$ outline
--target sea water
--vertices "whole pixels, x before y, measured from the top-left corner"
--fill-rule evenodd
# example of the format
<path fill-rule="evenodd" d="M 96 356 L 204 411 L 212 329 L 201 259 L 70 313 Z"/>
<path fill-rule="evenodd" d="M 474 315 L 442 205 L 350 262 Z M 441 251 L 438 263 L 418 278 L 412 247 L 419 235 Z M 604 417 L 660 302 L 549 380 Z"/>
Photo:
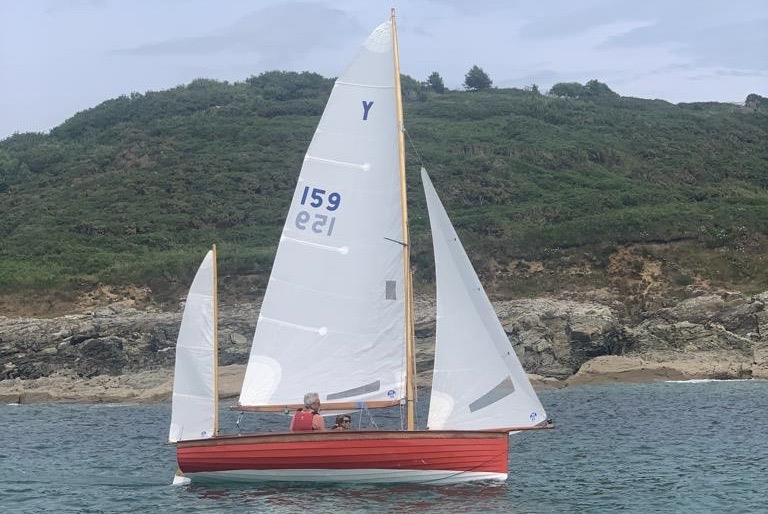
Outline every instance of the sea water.
<path fill-rule="evenodd" d="M 738 382 L 624 384 L 585 386 L 540 392 L 540 397 L 557 429 L 511 435 L 510 476 L 505 484 L 481 483 L 454 485 L 310 485 L 286 484 L 170 486 L 176 466 L 174 447 L 166 444 L 171 405 L 0 405 L 0 512 L 4 513 L 221 512 L 499 512 L 522 513 L 570 512 L 593 513 L 632 512 L 768 512 L 768 382 L 742 381 Z M 261 426 L 274 431 L 285 427 L 288 419 L 277 415 L 249 415 L 240 424 L 245 433 Z M 373 418 L 380 427 L 398 426 L 399 411 Z M 222 410 L 222 429 L 234 432 L 237 413 Z"/>

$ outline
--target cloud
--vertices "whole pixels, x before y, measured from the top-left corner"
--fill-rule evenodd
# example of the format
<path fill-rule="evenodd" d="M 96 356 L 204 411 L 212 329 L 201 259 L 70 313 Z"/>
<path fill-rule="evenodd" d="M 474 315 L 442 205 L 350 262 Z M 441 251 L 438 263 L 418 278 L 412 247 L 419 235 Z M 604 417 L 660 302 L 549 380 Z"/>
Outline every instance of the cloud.
<path fill-rule="evenodd" d="M 713 72 L 714 75 L 728 77 L 752 77 L 759 76 L 768 77 L 768 70 L 748 70 L 726 69 L 718 69 Z"/>
<path fill-rule="evenodd" d="M 516 0 L 273 0 L 213 2 L 209 0 L 133 0 L 41 0 L 14 2 L 0 0 L 0 75 L 0 137 L 22 129 L 47 129 L 85 107 L 124 93 L 168 88 L 201 77 L 235 81 L 269 69 L 312 70 L 331 77 L 341 72 L 370 30 L 386 17 L 391 5 L 397 6 L 403 71 L 421 79 L 437 69 L 449 87 L 459 87 L 469 66 L 480 64 L 500 87 L 518 87 L 537 83 L 543 90 L 555 82 L 598 79 L 620 93 L 682 101 L 743 99 L 748 92 L 766 93 L 768 71 L 768 3 L 764 0 L 693 0 L 622 2 L 611 0 L 539 0 L 533 3 Z"/>
<path fill-rule="evenodd" d="M 263 62 L 285 64 L 297 59 L 318 48 L 331 48 L 344 46 L 349 39 L 361 39 L 365 31 L 354 18 L 343 11 L 316 3 L 304 2 L 290 2 L 266 7 L 242 18 L 228 27 L 200 36 L 181 37 L 121 50 L 115 50 L 114 54 L 142 56 L 188 55 L 205 55 L 225 52 L 230 53 L 257 53 Z"/>
<path fill-rule="evenodd" d="M 602 26 L 621 23 L 652 23 L 658 18 L 661 11 L 653 6 L 660 0 L 650 0 L 632 5 L 602 0 L 590 2 L 586 0 L 576 3 L 551 2 L 539 10 L 520 28 L 520 35 L 525 38 L 534 39 L 562 39 L 583 34 Z M 671 7 L 666 7 L 668 15 Z"/>
<path fill-rule="evenodd" d="M 48 1 L 44 11 L 47 15 L 70 11 L 80 11 L 82 12 L 105 8 L 108 4 L 106 0 L 70 0 L 66 2 L 56 1 Z"/>
<path fill-rule="evenodd" d="M 476 15 L 481 16 L 489 12 L 512 9 L 515 10 L 524 7 L 519 0 L 486 0 L 471 2 L 464 0 L 432 0 L 432 3 L 446 6 L 460 13 L 467 15 Z"/>
<path fill-rule="evenodd" d="M 748 70 L 768 70 L 768 18 L 744 22 L 698 27 L 667 23 L 661 23 L 635 29 L 624 34 L 612 37 L 602 45 L 606 48 L 652 46 L 667 46 L 677 53 L 688 57 L 693 63 L 703 66 L 718 66 Z"/>

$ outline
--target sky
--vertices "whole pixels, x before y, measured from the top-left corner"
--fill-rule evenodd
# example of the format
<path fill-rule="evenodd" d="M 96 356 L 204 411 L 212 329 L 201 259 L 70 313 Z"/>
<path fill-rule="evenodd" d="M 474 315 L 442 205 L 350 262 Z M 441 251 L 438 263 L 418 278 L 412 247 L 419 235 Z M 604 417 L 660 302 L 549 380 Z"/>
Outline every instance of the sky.
<path fill-rule="evenodd" d="M 751 92 L 768 96 L 768 0 L 648 0 L 638 1 L 598 0 L 306 0 L 288 1 L 266 0 L 0 0 L 0 140 L 16 132 L 48 131 L 78 112 L 123 94 L 168 89 L 200 77 L 237 82 L 267 70 L 313 71 L 332 78 L 341 73 L 369 32 L 388 17 L 390 7 L 397 8 L 402 72 L 421 80 L 437 70 L 449 88 L 460 89 L 467 69 L 476 64 L 485 69 L 497 87 L 523 87 L 536 83 L 543 92 L 556 82 L 599 79 L 621 95 L 663 99 L 673 102 L 708 101 L 741 102 Z"/>

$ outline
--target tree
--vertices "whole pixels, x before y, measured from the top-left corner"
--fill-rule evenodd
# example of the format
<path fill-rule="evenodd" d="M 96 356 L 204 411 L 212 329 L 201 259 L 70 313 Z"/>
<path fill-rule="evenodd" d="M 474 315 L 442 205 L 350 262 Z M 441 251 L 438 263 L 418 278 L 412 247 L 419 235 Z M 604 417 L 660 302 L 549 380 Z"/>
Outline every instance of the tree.
<path fill-rule="evenodd" d="M 403 99 L 408 100 L 424 101 L 426 98 L 425 85 L 407 74 L 400 74 L 401 82 L 401 92 Z"/>
<path fill-rule="evenodd" d="M 464 84 L 465 89 L 475 91 L 489 89 L 492 85 L 492 81 L 488 75 L 481 68 L 475 65 L 466 73 Z"/>
<path fill-rule="evenodd" d="M 755 93 L 750 93 L 746 98 L 745 102 L 745 106 L 749 108 L 756 109 L 765 104 L 768 99 L 759 95 Z"/>
<path fill-rule="evenodd" d="M 598 97 L 618 97 L 619 95 L 610 89 L 606 84 L 593 79 L 587 82 L 584 87 L 585 92 L 585 96 Z"/>
<path fill-rule="evenodd" d="M 584 86 L 577 82 L 563 82 L 553 85 L 549 92 L 550 95 L 561 97 L 565 97 L 578 98 L 584 96 Z"/>
<path fill-rule="evenodd" d="M 589 81 L 584 85 L 577 82 L 559 83 L 553 85 L 548 94 L 561 97 L 582 98 L 603 98 L 618 97 L 619 95 L 610 89 L 606 84 L 593 79 Z"/>
<path fill-rule="evenodd" d="M 265 99 L 281 101 L 315 97 L 319 94 L 324 94 L 330 91 L 333 85 L 333 80 L 327 79 L 318 74 L 309 72 L 269 71 L 246 79 L 246 83 L 260 92 Z M 207 81 L 210 83 L 219 84 L 214 81 Z"/>
<path fill-rule="evenodd" d="M 427 89 L 431 90 L 439 94 L 444 93 L 446 89 L 442 78 L 438 72 L 434 71 L 428 76 L 426 83 Z"/>

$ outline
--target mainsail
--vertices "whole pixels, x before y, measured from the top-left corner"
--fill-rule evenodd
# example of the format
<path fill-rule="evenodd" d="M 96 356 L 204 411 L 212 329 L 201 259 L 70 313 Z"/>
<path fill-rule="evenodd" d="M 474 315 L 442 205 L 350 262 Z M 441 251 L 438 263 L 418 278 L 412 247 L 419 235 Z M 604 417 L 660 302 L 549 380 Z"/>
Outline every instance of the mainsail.
<path fill-rule="evenodd" d="M 172 415 L 169 436 L 170 443 L 184 440 L 209 438 L 215 436 L 217 402 L 215 397 L 216 393 L 216 360 L 214 339 L 215 325 L 215 285 L 214 252 L 209 250 L 196 274 L 187 297 L 177 342 L 172 403 Z"/>
<path fill-rule="evenodd" d="M 497 317 L 425 170 L 422 168 L 421 174 L 427 201 L 435 258 L 437 298 L 437 317 L 434 371 L 428 421 L 428 429 L 491 429 L 534 426 L 546 420 L 546 414 L 525 373 Z"/>
<path fill-rule="evenodd" d="M 405 396 L 405 326 L 403 232 L 398 161 L 399 124 L 397 118 L 391 21 L 376 27 L 349 68 L 337 80 L 303 163 L 260 312 L 239 402 L 240 406 L 267 409 L 301 403 L 305 392 L 318 392 L 326 408 L 350 402 L 364 402 L 371 406 L 396 403 Z"/>

